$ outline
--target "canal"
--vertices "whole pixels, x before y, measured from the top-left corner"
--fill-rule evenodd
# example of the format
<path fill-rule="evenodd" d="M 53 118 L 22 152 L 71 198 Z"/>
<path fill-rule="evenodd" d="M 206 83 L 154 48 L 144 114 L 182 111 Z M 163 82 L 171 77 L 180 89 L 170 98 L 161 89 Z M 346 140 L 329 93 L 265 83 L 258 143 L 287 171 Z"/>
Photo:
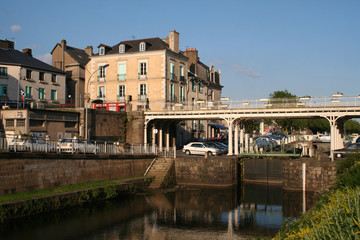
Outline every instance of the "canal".
<path fill-rule="evenodd" d="M 306 209 L 310 208 L 315 200 L 315 194 L 311 192 L 305 193 L 301 192 L 284 190 L 281 186 L 262 184 L 245 183 L 231 188 L 177 188 L 168 192 L 129 196 L 119 199 L 99 203 L 95 205 L 70 210 L 54 212 L 49 214 L 14 221 L 0 228 L 0 235 L 2 240 L 13 240 L 28 239 L 47 240 L 74 239 L 79 240 L 122 239 L 235 239 L 273 237 L 287 218 L 295 219 Z"/>

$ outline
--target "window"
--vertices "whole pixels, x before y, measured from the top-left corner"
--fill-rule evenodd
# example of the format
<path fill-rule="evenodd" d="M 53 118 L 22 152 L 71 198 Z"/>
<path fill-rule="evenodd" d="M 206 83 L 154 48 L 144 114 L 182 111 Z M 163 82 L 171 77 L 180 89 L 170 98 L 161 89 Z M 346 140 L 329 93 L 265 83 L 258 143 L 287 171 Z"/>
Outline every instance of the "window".
<path fill-rule="evenodd" d="M 170 62 L 170 78 L 171 80 L 175 80 L 175 66 L 173 62 Z"/>
<path fill-rule="evenodd" d="M 51 83 L 56 83 L 57 82 L 56 75 L 57 74 L 52 74 L 51 77 Z"/>
<path fill-rule="evenodd" d="M 146 50 L 146 46 L 145 42 L 141 42 L 139 46 L 139 50 L 141 51 L 145 51 Z"/>
<path fill-rule="evenodd" d="M 0 76 L 7 76 L 7 67 L 0 67 Z"/>
<path fill-rule="evenodd" d="M 146 84 L 140 84 L 139 95 L 139 100 L 146 100 L 147 97 L 147 93 Z"/>
<path fill-rule="evenodd" d="M 14 119 L 6 119 L 6 123 L 5 121 L 6 127 L 14 127 Z"/>
<path fill-rule="evenodd" d="M 141 79 L 146 78 L 147 74 L 147 63 L 145 62 L 140 62 L 139 65 L 139 79 Z"/>
<path fill-rule="evenodd" d="M 98 99 L 106 100 L 105 99 L 105 86 L 99 86 L 98 89 Z"/>
<path fill-rule="evenodd" d="M 39 88 L 39 92 L 38 99 L 40 100 L 44 100 L 45 98 L 45 93 L 44 88 Z"/>
<path fill-rule="evenodd" d="M 180 102 L 184 102 L 185 101 L 184 94 L 184 86 L 180 86 L 179 90 Z"/>
<path fill-rule="evenodd" d="M 119 85 L 118 88 L 118 101 L 125 101 L 126 91 L 125 92 L 126 88 L 125 85 Z"/>
<path fill-rule="evenodd" d="M 104 47 L 100 47 L 99 50 L 99 55 L 104 55 L 105 53 L 105 48 Z"/>
<path fill-rule="evenodd" d="M 185 81 L 184 72 L 184 68 L 181 64 L 179 68 L 180 81 Z"/>
<path fill-rule="evenodd" d="M 106 69 L 107 68 L 103 66 L 99 66 L 98 71 L 98 81 L 105 81 Z"/>
<path fill-rule="evenodd" d="M 26 70 L 26 79 L 32 79 L 32 71 L 30 70 Z"/>
<path fill-rule="evenodd" d="M 195 80 L 192 80 L 192 91 L 194 91 L 195 93 L 196 89 L 196 85 Z"/>
<path fill-rule="evenodd" d="M 175 90 L 174 84 L 170 84 L 170 90 L 169 88 L 170 92 L 170 101 L 175 101 L 175 92 L 174 88 Z"/>
<path fill-rule="evenodd" d="M 51 90 L 51 100 L 56 101 L 57 99 L 57 91 L 55 90 Z"/>
<path fill-rule="evenodd" d="M 122 43 L 119 47 L 119 53 L 125 53 L 125 45 L 123 44 Z"/>
<path fill-rule="evenodd" d="M 25 119 L 17 119 L 16 121 L 16 125 L 17 127 L 21 127 L 25 126 Z"/>
<path fill-rule="evenodd" d="M 121 81 L 127 80 L 126 79 L 126 64 L 119 64 L 118 67 L 118 80 Z"/>
<path fill-rule="evenodd" d="M 7 95 L 7 84 L 0 84 L 0 96 L 2 97 L 6 97 Z"/>
<path fill-rule="evenodd" d="M 32 87 L 26 86 L 25 91 L 25 97 L 27 98 L 31 98 L 32 96 Z"/>
<path fill-rule="evenodd" d="M 39 72 L 39 81 L 44 81 L 44 72 Z"/>
<path fill-rule="evenodd" d="M 201 83 L 199 83 L 199 92 L 202 92 L 203 87 Z"/>

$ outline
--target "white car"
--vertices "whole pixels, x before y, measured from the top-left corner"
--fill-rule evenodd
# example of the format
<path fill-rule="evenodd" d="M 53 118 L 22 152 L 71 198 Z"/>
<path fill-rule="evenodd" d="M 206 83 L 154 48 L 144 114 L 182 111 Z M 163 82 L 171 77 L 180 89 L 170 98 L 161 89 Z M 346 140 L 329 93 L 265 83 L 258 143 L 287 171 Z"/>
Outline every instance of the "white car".
<path fill-rule="evenodd" d="M 62 139 L 57 145 L 57 151 L 61 153 L 61 152 L 74 153 L 99 153 L 99 147 L 89 141 L 85 140 L 75 139 Z"/>
<path fill-rule="evenodd" d="M 205 155 L 206 153 L 209 155 L 213 155 L 213 156 L 221 154 L 221 150 L 220 149 L 209 146 L 207 143 L 199 142 L 192 142 L 184 146 L 182 151 L 187 155 L 195 154 L 200 155 Z"/>
<path fill-rule="evenodd" d="M 48 143 L 45 142 L 42 138 L 38 138 L 34 137 L 26 138 L 21 137 L 19 138 L 14 138 L 9 144 L 8 148 L 10 152 L 19 151 L 43 152 L 54 152 L 55 150 L 54 146 L 52 146 Z"/>

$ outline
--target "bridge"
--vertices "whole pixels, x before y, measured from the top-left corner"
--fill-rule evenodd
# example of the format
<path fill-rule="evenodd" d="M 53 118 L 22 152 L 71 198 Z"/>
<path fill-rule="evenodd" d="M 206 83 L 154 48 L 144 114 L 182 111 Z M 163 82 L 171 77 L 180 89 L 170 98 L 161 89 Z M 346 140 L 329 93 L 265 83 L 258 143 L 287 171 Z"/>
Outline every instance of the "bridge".
<path fill-rule="evenodd" d="M 162 111 L 145 111 L 144 138 L 144 143 L 147 144 L 148 129 L 150 126 L 159 128 L 159 145 L 162 145 L 162 134 L 164 130 L 166 134 L 166 146 L 170 145 L 169 129 L 170 123 L 177 123 L 184 120 L 225 120 L 228 126 L 228 155 L 235 155 L 239 154 L 238 147 L 240 131 L 240 143 L 242 140 L 243 129 L 239 129 L 244 125 L 242 123 L 247 120 L 278 119 L 320 118 L 324 118 L 329 121 L 331 138 L 330 149 L 332 160 L 333 158 L 333 151 L 343 147 L 343 143 L 339 129 L 339 123 L 343 120 L 360 117 L 360 95 L 355 97 L 345 97 L 340 94 L 335 94 L 330 97 L 320 97 L 314 98 L 308 97 L 280 99 L 270 99 L 240 100 L 232 101 L 229 99 L 224 99 L 220 102 L 211 102 L 199 101 L 189 105 L 185 104 L 167 104 Z M 152 131 L 154 142 L 156 131 Z"/>

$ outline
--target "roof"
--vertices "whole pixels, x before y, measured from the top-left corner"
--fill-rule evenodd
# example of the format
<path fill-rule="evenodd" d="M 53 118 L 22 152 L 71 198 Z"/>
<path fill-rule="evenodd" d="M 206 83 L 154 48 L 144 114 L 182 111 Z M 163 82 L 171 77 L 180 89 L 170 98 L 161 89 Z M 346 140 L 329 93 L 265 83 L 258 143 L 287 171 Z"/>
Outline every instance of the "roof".
<path fill-rule="evenodd" d="M 146 44 L 146 51 L 164 50 L 169 48 L 169 45 L 159 38 L 157 37 L 158 38 L 138 39 L 136 40 L 122 41 L 111 48 L 113 49 L 106 54 L 118 54 L 119 52 L 119 46 L 123 43 L 126 47 L 126 53 L 133 52 L 139 52 L 139 46 L 141 42 L 145 42 Z"/>
<path fill-rule="evenodd" d="M 80 49 L 68 46 L 66 46 L 66 52 L 76 61 L 82 66 L 85 66 L 90 60 L 89 56 L 85 51 L 85 50 Z"/>
<path fill-rule="evenodd" d="M 65 74 L 64 72 L 48 64 L 28 55 L 21 52 L 15 49 L 6 49 L 0 48 L 0 64 L 4 64 L 22 66 L 37 69 L 46 71 L 51 72 L 61 73 Z"/>

